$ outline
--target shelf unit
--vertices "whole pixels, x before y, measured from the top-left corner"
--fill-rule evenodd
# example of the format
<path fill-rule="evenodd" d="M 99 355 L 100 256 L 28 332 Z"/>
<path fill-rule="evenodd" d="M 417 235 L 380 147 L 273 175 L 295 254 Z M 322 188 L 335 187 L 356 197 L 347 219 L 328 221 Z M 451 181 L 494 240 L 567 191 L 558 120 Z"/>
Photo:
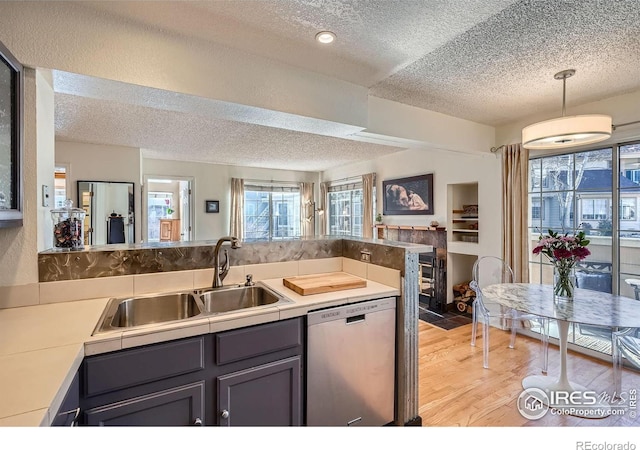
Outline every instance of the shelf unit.
<path fill-rule="evenodd" d="M 465 182 L 467 183 L 448 184 L 447 191 L 448 196 L 447 201 L 448 210 L 447 225 L 447 244 L 449 267 L 447 275 L 447 285 L 452 286 L 461 283 L 466 283 L 471 280 L 472 268 L 481 251 L 481 233 L 482 227 L 480 219 L 483 205 L 479 205 L 478 182 Z M 478 205 L 473 214 L 464 210 L 464 205 Z M 449 303 L 453 302 L 453 292 L 451 288 L 447 293 L 447 299 Z"/>
<path fill-rule="evenodd" d="M 448 185 L 448 197 L 450 210 L 451 212 L 448 218 L 448 241 L 452 243 L 457 242 L 461 242 L 475 244 L 479 243 L 479 226 L 480 224 L 478 215 L 464 210 L 464 205 L 478 205 L 478 183 L 460 183 Z"/>

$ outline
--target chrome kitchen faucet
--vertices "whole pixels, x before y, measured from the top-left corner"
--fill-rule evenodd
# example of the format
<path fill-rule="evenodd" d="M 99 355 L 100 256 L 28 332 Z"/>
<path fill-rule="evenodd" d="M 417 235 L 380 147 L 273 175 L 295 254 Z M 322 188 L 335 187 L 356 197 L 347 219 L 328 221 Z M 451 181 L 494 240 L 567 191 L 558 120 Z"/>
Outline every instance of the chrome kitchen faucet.
<path fill-rule="evenodd" d="M 231 248 L 236 249 L 241 247 L 240 241 L 237 237 L 231 236 L 226 236 L 219 239 L 216 244 L 214 251 L 214 279 L 213 277 L 212 287 L 215 288 L 223 286 L 222 280 L 225 278 L 229 270 L 229 262 L 227 249 L 225 249 L 225 260 L 221 268 L 219 254 L 222 244 L 227 241 L 231 243 Z"/>

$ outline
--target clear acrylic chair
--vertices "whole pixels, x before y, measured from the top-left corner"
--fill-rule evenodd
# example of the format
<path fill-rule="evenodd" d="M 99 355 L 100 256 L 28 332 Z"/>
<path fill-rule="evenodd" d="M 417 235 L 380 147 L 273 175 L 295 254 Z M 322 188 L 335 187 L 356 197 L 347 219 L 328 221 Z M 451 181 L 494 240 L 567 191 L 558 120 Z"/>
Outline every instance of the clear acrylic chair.
<path fill-rule="evenodd" d="M 612 332 L 612 350 L 613 366 L 614 388 L 614 398 L 619 398 L 622 391 L 622 377 L 623 357 L 633 366 L 640 368 L 640 333 L 638 328 L 626 328 L 623 330 Z"/>
<path fill-rule="evenodd" d="M 471 287 L 475 291 L 476 297 L 473 303 L 472 320 L 472 332 L 471 345 L 475 347 L 479 319 L 482 315 L 483 323 L 482 337 L 483 341 L 483 368 L 489 368 L 489 335 L 490 319 L 494 318 L 503 321 L 509 321 L 511 326 L 511 337 L 509 347 L 514 349 L 518 323 L 524 320 L 532 320 L 541 324 L 541 336 L 543 355 L 542 372 L 547 374 L 548 360 L 548 318 L 522 313 L 495 303 L 485 301 L 482 292 L 483 287 L 499 283 L 512 283 L 514 279 L 513 271 L 507 263 L 499 257 L 485 256 L 479 258 L 473 265 Z"/>

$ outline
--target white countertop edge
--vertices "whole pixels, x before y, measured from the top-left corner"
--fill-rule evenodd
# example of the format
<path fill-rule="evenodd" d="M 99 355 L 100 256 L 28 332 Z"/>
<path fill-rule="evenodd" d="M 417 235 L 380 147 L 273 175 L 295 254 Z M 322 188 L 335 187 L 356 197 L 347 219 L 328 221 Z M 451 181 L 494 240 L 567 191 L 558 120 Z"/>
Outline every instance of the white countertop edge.
<path fill-rule="evenodd" d="M 84 352 L 84 345 L 79 343 L 77 353 L 68 372 L 65 377 L 61 385 L 50 404 L 50 405 L 47 411 L 47 419 L 44 426 L 50 426 L 54 419 L 55 415 L 58 411 L 71 384 L 76 373 L 79 369 L 85 355 Z"/>

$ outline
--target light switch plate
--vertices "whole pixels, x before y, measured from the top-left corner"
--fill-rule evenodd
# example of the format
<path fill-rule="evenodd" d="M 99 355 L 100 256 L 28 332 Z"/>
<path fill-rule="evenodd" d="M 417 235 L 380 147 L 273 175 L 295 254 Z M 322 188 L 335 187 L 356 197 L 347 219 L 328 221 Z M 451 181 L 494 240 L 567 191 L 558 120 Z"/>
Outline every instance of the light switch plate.
<path fill-rule="evenodd" d="M 46 185 L 42 185 L 42 206 L 45 207 L 49 207 L 50 205 L 50 197 L 49 192 L 50 188 Z"/>

